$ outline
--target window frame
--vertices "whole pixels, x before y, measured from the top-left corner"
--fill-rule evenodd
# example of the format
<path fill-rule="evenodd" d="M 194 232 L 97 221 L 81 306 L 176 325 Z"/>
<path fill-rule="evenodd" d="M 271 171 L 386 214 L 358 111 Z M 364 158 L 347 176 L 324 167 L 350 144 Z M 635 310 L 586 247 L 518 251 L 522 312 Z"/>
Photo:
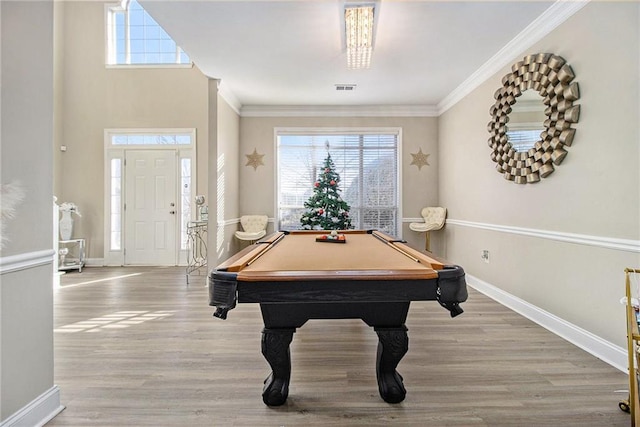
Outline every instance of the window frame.
<path fill-rule="evenodd" d="M 135 68 L 192 68 L 194 64 L 189 55 L 189 63 L 180 63 L 176 62 L 168 63 L 132 63 L 118 64 L 115 55 L 115 45 L 116 41 L 115 28 L 115 13 L 126 12 L 129 6 L 130 0 L 122 0 L 114 3 L 108 3 L 104 5 L 104 15 L 105 41 L 104 45 L 105 65 L 106 69 L 113 69 L 124 68 L 128 69 Z M 127 44 L 129 39 L 129 25 L 126 23 L 125 28 Z M 176 44 L 176 58 L 179 59 L 179 51 L 185 51 Z"/>
<path fill-rule="evenodd" d="M 280 226 L 280 209 L 279 204 L 280 200 L 279 163 L 279 156 L 278 137 L 285 135 L 300 135 L 304 136 L 319 135 L 363 135 L 396 134 L 396 163 L 397 205 L 396 232 L 396 237 L 401 237 L 403 230 L 403 219 L 402 210 L 403 202 L 402 179 L 402 169 L 403 165 L 402 158 L 402 127 L 364 127 L 274 127 L 273 144 L 274 162 L 274 181 L 275 185 L 274 204 L 274 224 L 277 230 Z"/>

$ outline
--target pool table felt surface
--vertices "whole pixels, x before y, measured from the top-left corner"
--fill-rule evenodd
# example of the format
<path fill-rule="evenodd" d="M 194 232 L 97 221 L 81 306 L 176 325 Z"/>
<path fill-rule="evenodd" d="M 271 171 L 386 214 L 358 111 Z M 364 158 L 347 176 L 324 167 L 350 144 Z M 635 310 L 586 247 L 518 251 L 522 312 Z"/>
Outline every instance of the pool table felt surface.
<path fill-rule="evenodd" d="M 277 233 L 237 254 L 217 269 L 236 273 L 238 281 L 283 280 L 325 280 L 333 278 L 338 279 L 369 280 L 382 279 L 386 280 L 427 279 L 439 277 L 437 271 L 443 268 L 442 263 L 402 243 L 383 233 L 359 231 L 346 232 L 346 244 L 333 244 L 315 241 L 316 237 L 323 232 L 316 231 L 298 232 L 285 235 Z"/>

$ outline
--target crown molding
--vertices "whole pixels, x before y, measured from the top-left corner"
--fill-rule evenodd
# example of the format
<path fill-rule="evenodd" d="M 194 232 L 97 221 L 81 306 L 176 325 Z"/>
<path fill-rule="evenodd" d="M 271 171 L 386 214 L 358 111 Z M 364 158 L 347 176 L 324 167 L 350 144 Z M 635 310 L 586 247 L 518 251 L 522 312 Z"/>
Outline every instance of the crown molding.
<path fill-rule="evenodd" d="M 293 105 L 271 106 L 253 105 L 242 106 L 240 114 L 243 117 L 437 117 L 438 113 L 436 106 L 426 105 L 353 105 L 354 106 L 344 105 L 309 106 Z"/>
<path fill-rule="evenodd" d="M 218 86 L 218 93 L 239 116 L 242 108 L 242 105 L 238 99 L 228 87 L 220 80 Z"/>
<path fill-rule="evenodd" d="M 558 0 L 546 10 L 522 31 L 436 105 L 330 105 L 320 106 L 298 105 L 243 105 L 228 87 L 220 81 L 218 91 L 220 95 L 240 117 L 437 117 L 445 112 L 502 69 L 512 63 L 517 52 L 524 52 L 588 4 L 592 0 Z"/>
<path fill-rule="evenodd" d="M 537 18 L 456 88 L 437 105 L 437 116 L 442 114 L 503 68 L 511 64 L 518 52 L 525 51 L 552 31 L 585 6 L 591 0 L 559 0 L 554 3 Z"/>

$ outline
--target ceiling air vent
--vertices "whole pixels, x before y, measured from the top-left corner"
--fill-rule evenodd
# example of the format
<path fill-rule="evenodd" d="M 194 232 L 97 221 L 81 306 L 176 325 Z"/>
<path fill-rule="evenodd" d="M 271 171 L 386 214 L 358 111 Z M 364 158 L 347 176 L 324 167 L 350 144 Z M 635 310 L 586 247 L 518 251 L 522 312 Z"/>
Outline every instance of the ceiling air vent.
<path fill-rule="evenodd" d="M 354 84 L 335 84 L 335 87 L 337 91 L 351 91 L 355 90 L 356 85 Z"/>

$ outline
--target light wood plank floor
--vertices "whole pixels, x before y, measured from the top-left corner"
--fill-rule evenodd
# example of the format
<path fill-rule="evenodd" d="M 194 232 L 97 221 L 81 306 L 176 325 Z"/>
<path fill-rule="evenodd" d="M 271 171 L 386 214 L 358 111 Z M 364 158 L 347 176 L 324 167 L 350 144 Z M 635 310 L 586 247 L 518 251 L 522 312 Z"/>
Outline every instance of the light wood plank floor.
<path fill-rule="evenodd" d="M 204 275 L 192 277 L 187 287 L 183 268 L 91 268 L 62 275 L 62 287 L 55 291 L 55 383 L 59 385 L 65 410 L 47 425 L 52 426 L 343 426 L 356 425 L 451 426 L 629 426 L 629 416 L 618 409 L 617 403 L 627 394 L 614 391 L 627 389 L 627 376 L 472 289 L 463 315 L 453 319 L 434 302 L 413 302 L 408 316 L 409 350 L 397 369 L 404 377 L 408 393 L 405 402 L 393 405 L 385 403 L 378 395 L 374 369 L 377 335 L 360 320 L 311 321 L 295 333 L 292 345 L 292 377 L 289 400 L 283 407 L 269 408 L 261 402 L 261 386 L 270 369 L 260 353 L 261 319 L 258 305 L 244 304 L 231 311 L 226 321 L 211 317 L 213 310 L 208 304 Z"/>

